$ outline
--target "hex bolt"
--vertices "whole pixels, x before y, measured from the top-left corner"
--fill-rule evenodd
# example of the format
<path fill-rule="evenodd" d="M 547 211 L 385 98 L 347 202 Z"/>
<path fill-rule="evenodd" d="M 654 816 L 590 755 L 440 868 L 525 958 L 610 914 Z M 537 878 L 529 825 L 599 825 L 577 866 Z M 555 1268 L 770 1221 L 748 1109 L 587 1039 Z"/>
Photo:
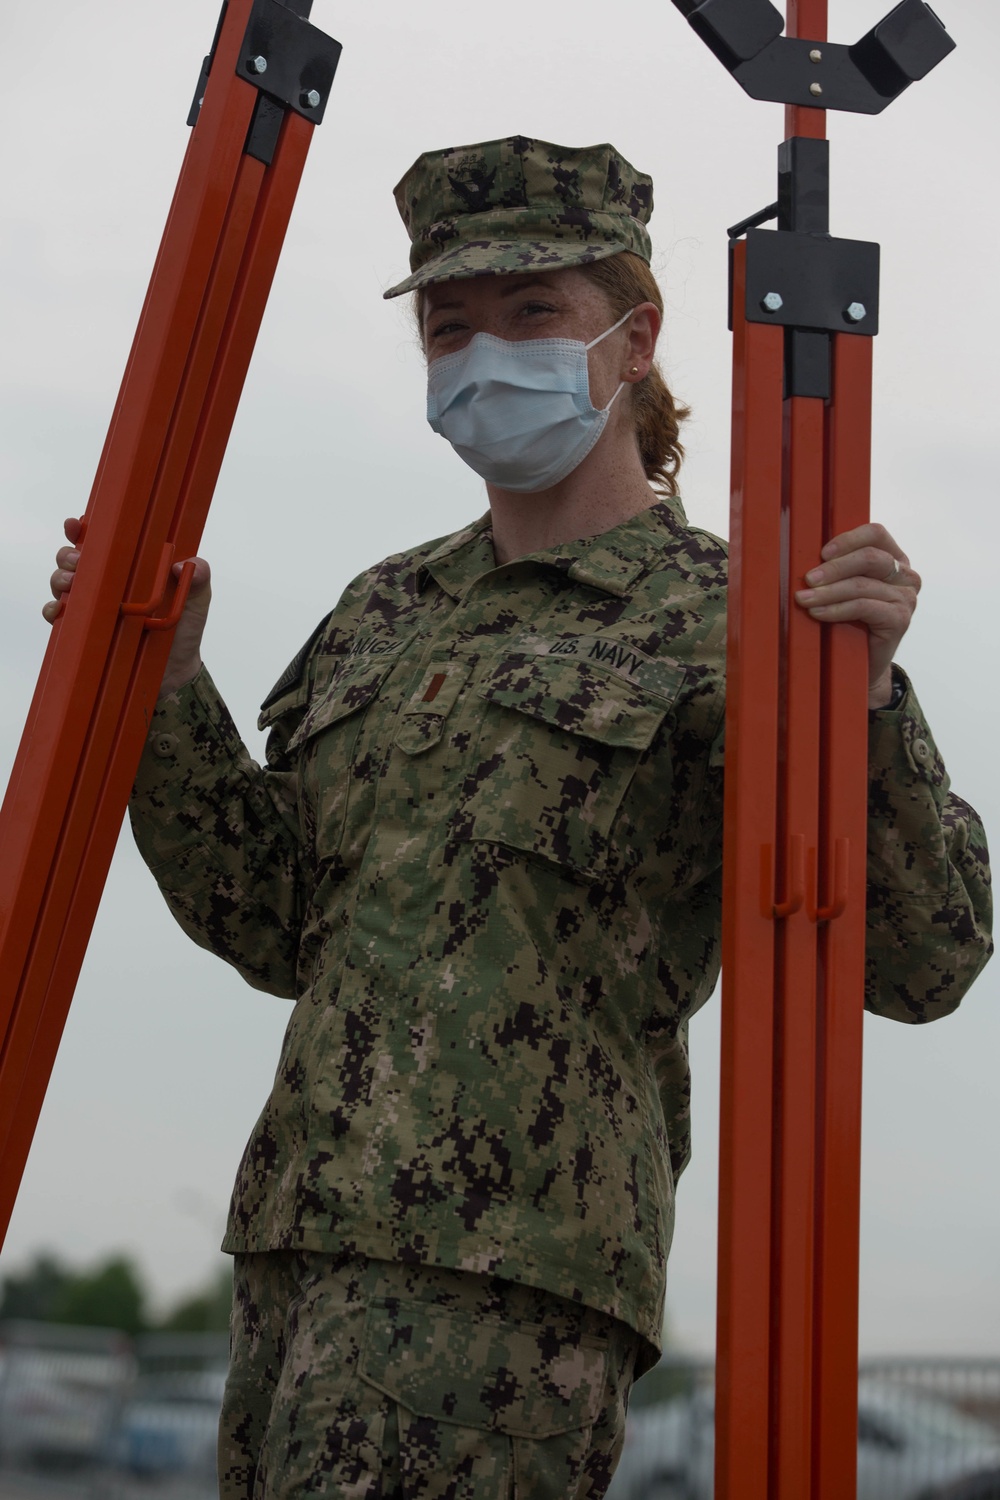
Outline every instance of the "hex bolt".
<path fill-rule="evenodd" d="M 817 64 L 821 62 L 823 54 L 820 48 L 812 48 L 809 53 L 809 58 L 812 63 Z"/>
<path fill-rule="evenodd" d="M 864 304 L 860 302 L 854 301 L 849 304 L 844 310 L 844 316 L 848 322 L 855 323 L 860 323 L 867 315 L 867 310 Z"/>
<path fill-rule="evenodd" d="M 816 81 L 809 85 L 809 90 L 812 95 L 817 96 L 822 95 L 823 91 L 822 85 Z"/>
<path fill-rule="evenodd" d="M 307 107 L 313 109 L 317 108 L 321 102 L 321 94 L 315 89 L 301 92 L 300 101 L 303 107 Z"/>
<path fill-rule="evenodd" d="M 763 310 L 770 313 L 774 313 L 780 310 L 783 305 L 783 299 L 779 293 L 775 292 L 768 292 L 761 299 L 761 306 Z"/>
<path fill-rule="evenodd" d="M 262 55 L 258 55 L 249 59 L 247 65 L 249 71 L 255 74 L 263 74 L 267 69 L 268 64 L 266 58 Z"/>

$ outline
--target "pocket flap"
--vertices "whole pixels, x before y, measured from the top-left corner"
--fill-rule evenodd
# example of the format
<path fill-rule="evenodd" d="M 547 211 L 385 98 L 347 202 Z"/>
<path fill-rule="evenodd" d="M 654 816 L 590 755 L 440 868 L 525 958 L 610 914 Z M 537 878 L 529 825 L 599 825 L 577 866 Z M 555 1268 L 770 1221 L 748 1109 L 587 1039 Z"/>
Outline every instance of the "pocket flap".
<path fill-rule="evenodd" d="M 671 694 L 650 691 L 583 661 L 554 656 L 525 655 L 507 656 L 496 666 L 479 693 L 488 701 L 530 716 L 568 732 L 591 738 L 610 746 L 640 750 L 647 750 L 684 677 L 683 668 L 676 668 L 676 681 Z"/>
<path fill-rule="evenodd" d="M 515 1436 L 540 1439 L 592 1425 L 600 1411 L 605 1386 L 607 1355 L 602 1345 L 588 1339 L 560 1345 L 552 1328 L 452 1312 L 447 1309 L 396 1299 L 369 1307 L 359 1368 L 362 1378 L 419 1417 Z"/>
<path fill-rule="evenodd" d="M 409 701 L 403 708 L 395 743 L 410 755 L 420 754 L 436 745 L 441 738 L 445 722 L 471 673 L 468 662 L 456 659 L 433 660 L 424 667 Z"/>
<path fill-rule="evenodd" d="M 383 657 L 373 661 L 371 657 L 364 657 L 354 661 L 349 659 L 340 666 L 326 691 L 316 696 L 297 729 L 288 742 L 287 751 L 292 752 L 299 748 L 312 736 L 365 707 L 376 695 L 392 664 Z"/>

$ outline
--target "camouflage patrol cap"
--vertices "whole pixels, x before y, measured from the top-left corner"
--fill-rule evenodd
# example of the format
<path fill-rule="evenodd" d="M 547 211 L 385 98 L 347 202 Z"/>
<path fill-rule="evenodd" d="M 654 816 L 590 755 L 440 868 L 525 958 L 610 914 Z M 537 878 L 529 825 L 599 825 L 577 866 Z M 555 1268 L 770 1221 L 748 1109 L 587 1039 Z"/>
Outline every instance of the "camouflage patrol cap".
<path fill-rule="evenodd" d="M 646 225 L 652 211 L 652 178 L 636 170 L 609 143 L 574 149 L 517 135 L 485 143 L 428 152 L 417 159 L 393 192 L 411 239 L 410 276 L 384 293 L 387 299 L 436 282 L 544 268 L 551 269 L 584 264 L 628 250 L 650 261 L 651 247 Z"/>

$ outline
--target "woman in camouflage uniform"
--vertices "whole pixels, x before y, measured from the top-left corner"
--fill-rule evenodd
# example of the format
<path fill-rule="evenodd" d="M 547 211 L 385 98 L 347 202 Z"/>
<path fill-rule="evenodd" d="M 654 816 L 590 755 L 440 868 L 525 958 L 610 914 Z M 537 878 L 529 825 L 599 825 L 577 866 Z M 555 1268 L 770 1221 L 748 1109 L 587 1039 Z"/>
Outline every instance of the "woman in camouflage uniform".
<path fill-rule="evenodd" d="M 385 295 L 415 291 L 429 370 L 429 418 L 488 484 L 489 515 L 456 535 L 388 559 L 353 582 L 264 702 L 267 765 L 251 761 L 198 654 L 210 589 L 203 562 L 176 638 L 131 809 L 138 842 L 180 924 L 258 987 L 296 1000 L 273 1087 L 239 1169 L 225 1245 L 236 1256 L 233 1357 L 219 1448 L 224 1496 L 419 1497 L 423 1500 L 594 1500 L 605 1492 L 620 1445 L 630 1381 L 657 1360 L 676 1179 L 688 1157 L 687 1020 L 712 992 L 718 973 L 725 578 L 724 544 L 687 524 L 676 490 L 679 414 L 653 361 L 663 305 L 648 265 L 652 183 L 607 145 L 576 151 L 518 137 L 420 157 L 395 194 L 412 240 L 410 277 Z M 870 632 L 872 812 L 868 1007 L 899 1020 L 924 1021 L 952 1010 L 990 951 L 985 845 L 975 813 L 953 796 L 908 682 L 890 663 L 915 605 L 919 577 L 880 526 L 831 540 L 798 601 L 819 620 L 864 622 Z M 70 587 L 77 553 L 61 551 L 53 594 Z"/>

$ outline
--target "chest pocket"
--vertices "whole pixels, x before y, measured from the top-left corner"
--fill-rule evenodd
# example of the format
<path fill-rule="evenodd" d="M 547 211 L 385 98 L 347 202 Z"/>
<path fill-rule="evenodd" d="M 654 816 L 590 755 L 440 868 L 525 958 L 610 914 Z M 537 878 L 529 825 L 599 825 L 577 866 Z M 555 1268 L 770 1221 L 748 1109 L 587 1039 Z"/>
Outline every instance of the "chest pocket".
<path fill-rule="evenodd" d="M 318 863 L 334 859 L 339 866 L 352 867 L 360 860 L 369 835 L 386 721 L 391 721 L 395 702 L 386 702 L 382 691 L 399 654 L 337 658 L 328 686 L 314 695 L 306 713 L 288 743 L 287 753 L 299 762 L 299 806 L 304 846 L 312 850 Z"/>
<path fill-rule="evenodd" d="M 650 747 L 684 678 L 683 667 L 662 679 L 662 690 L 654 693 L 588 663 L 558 657 L 527 655 L 503 658 L 478 691 L 486 704 L 473 770 L 465 780 L 453 831 L 456 838 L 492 841 L 527 853 L 585 878 L 597 877 L 607 863 L 612 827 L 642 754 Z"/>
<path fill-rule="evenodd" d="M 287 750 L 293 754 L 319 734 L 341 723 L 368 706 L 376 696 L 395 659 L 382 656 L 374 659 L 367 657 L 346 658 L 334 667 L 331 680 L 326 689 L 316 694 L 300 724 L 289 740 Z"/>

